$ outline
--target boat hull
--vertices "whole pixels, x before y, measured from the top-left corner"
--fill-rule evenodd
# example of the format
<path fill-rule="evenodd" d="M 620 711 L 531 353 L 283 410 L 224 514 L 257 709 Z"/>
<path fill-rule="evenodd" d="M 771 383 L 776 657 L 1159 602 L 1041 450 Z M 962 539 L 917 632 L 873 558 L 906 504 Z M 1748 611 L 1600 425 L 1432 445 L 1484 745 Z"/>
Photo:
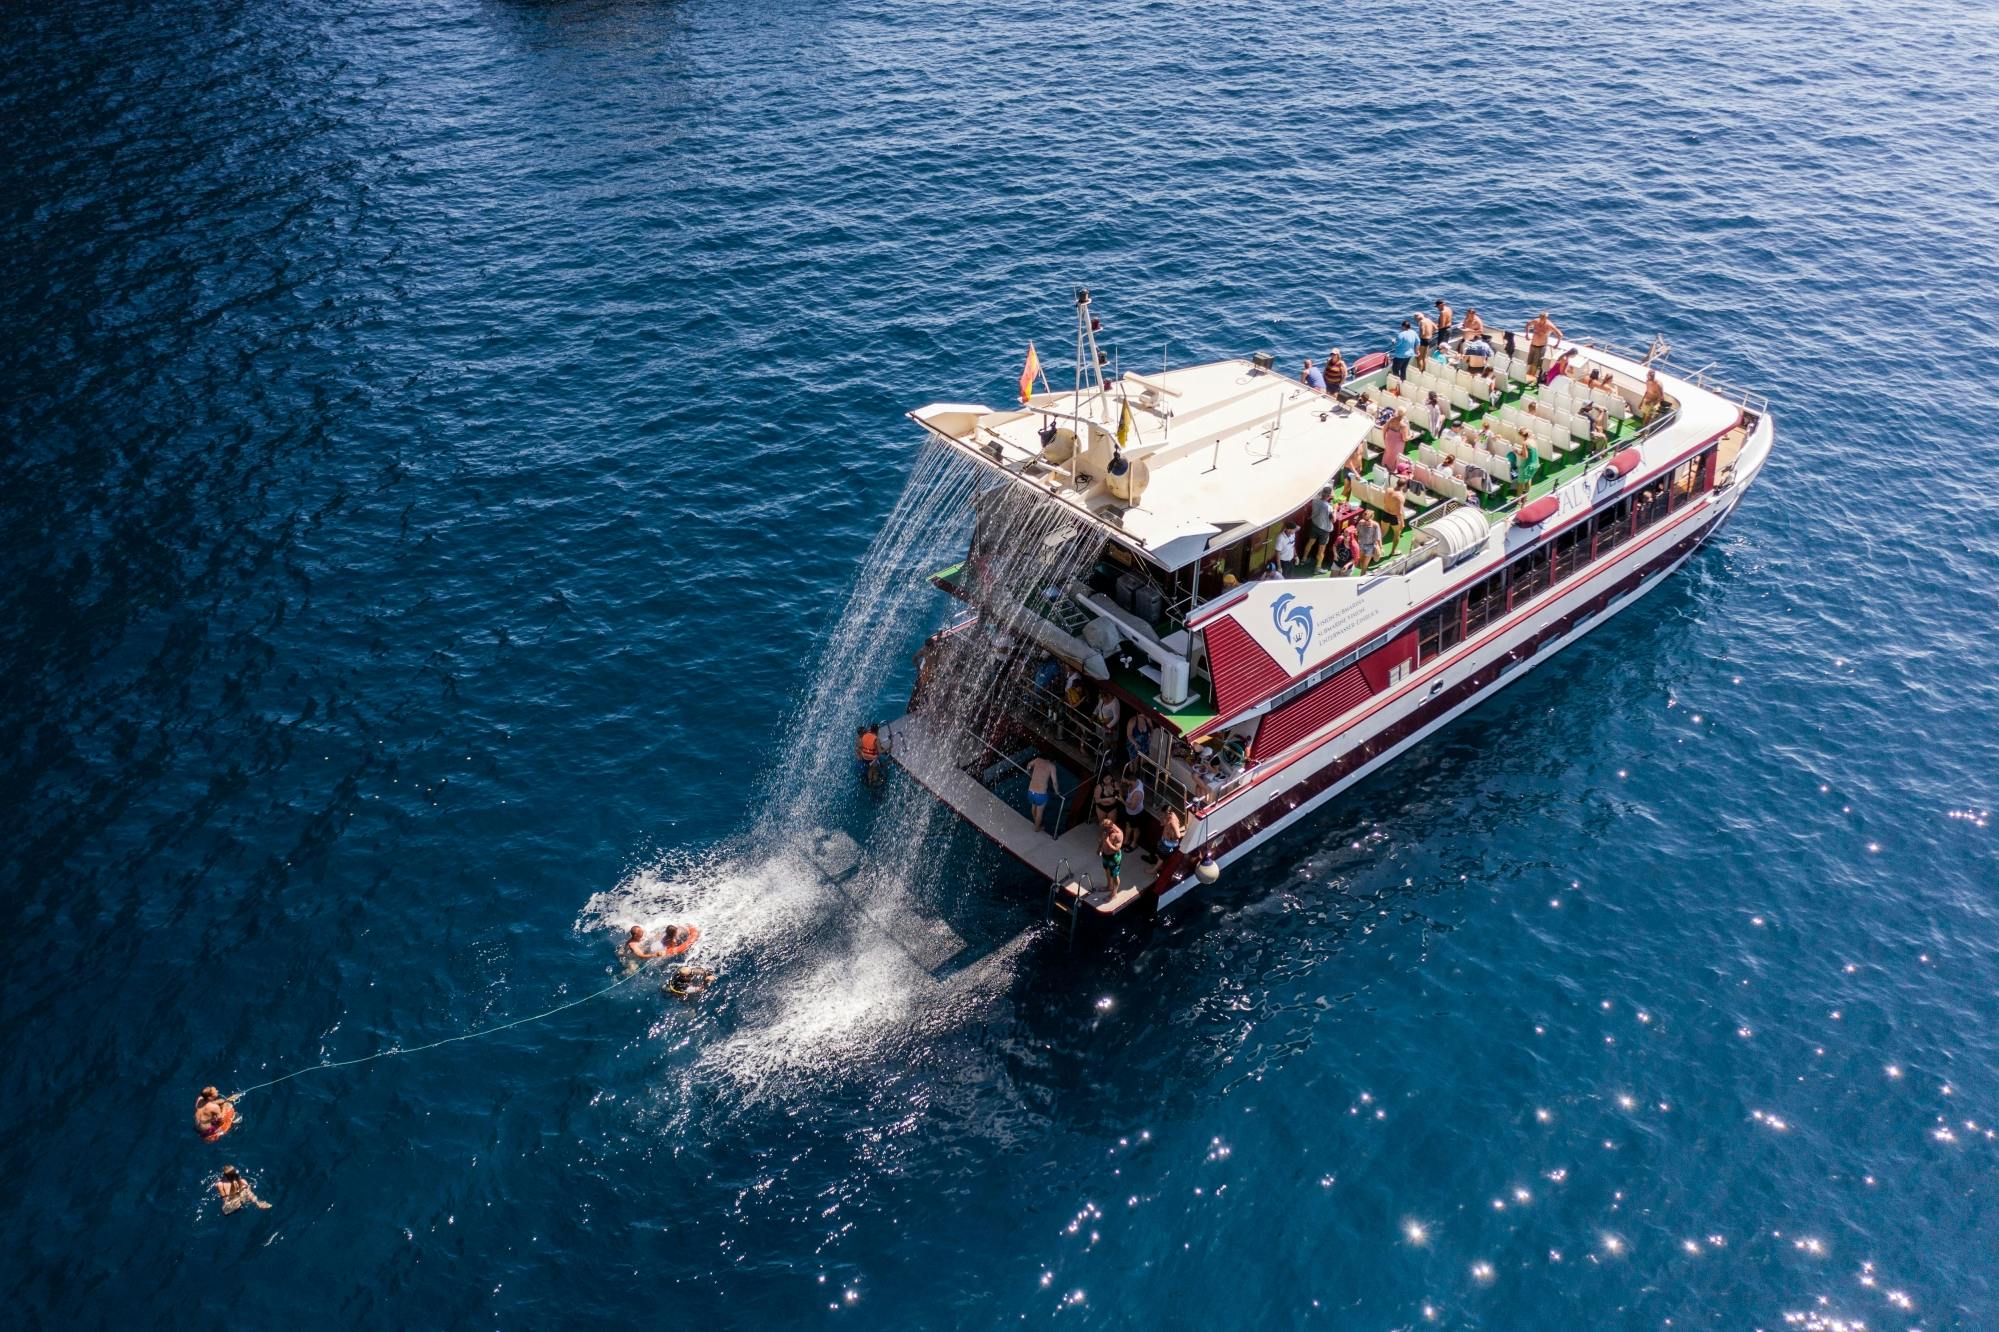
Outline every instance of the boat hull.
<path fill-rule="evenodd" d="M 1731 483 L 1706 495 L 1608 559 L 1592 565 L 1547 597 L 1483 634 L 1474 645 L 1413 674 L 1386 697 L 1372 702 L 1362 714 L 1336 722 L 1321 740 L 1304 742 L 1299 752 L 1254 779 L 1252 785 L 1227 797 L 1202 819 L 1189 846 L 1198 853 L 1211 852 L 1220 868 L 1238 861 L 1452 721 L 1471 710 L 1639 600 L 1679 568 L 1732 513 L 1768 457 L 1775 427 L 1766 413 L 1743 448 Z M 1159 907 L 1169 907 L 1200 885 L 1186 866 L 1152 886 Z"/>

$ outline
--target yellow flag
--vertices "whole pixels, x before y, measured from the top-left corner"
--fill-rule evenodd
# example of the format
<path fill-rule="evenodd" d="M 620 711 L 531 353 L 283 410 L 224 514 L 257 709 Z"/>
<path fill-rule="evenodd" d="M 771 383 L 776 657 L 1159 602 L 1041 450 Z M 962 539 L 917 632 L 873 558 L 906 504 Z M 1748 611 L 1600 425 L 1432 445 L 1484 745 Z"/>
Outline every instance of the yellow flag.
<path fill-rule="evenodd" d="M 1133 429 L 1133 421 L 1128 401 L 1125 401 L 1122 406 L 1116 437 L 1118 446 L 1122 448 L 1128 443 Z"/>
<path fill-rule="evenodd" d="M 1034 344 L 1030 341 L 1026 357 L 1025 365 L 1019 380 L 1019 395 L 1021 403 L 1026 404 L 1031 398 L 1033 381 L 1041 375 L 1041 366 Z"/>

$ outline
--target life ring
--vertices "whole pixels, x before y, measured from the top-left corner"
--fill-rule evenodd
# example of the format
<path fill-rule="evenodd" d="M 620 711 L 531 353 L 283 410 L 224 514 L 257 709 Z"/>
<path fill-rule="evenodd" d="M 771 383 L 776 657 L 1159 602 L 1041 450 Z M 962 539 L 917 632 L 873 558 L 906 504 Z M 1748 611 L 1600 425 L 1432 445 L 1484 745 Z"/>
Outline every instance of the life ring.
<path fill-rule="evenodd" d="M 686 953 L 700 937 L 699 926 L 688 925 L 679 942 L 667 946 L 658 956 L 666 958 L 678 957 Z"/>
<path fill-rule="evenodd" d="M 220 1123 L 212 1129 L 198 1129 L 198 1134 L 204 1141 L 213 1142 L 225 1135 L 233 1128 L 236 1116 L 233 1104 L 227 1101 L 222 1101 L 222 1117 Z"/>

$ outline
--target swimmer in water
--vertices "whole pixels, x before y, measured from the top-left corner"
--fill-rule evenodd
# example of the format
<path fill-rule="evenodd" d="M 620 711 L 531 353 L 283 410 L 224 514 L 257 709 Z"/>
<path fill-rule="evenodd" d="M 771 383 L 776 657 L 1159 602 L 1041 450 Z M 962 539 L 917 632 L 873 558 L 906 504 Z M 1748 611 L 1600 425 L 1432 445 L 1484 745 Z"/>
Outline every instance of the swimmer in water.
<path fill-rule="evenodd" d="M 232 1213 L 247 1205 L 263 1210 L 269 1210 L 272 1205 L 258 1198 L 253 1191 L 248 1181 L 244 1179 L 233 1165 L 225 1165 L 214 1187 L 222 1201 L 222 1207 L 225 1214 Z"/>
<path fill-rule="evenodd" d="M 715 980 L 717 973 L 707 969 L 683 966 L 676 969 L 663 988 L 664 993 L 683 1000 L 691 1000 L 700 996 Z"/>
<path fill-rule="evenodd" d="M 233 1104 L 240 1094 L 224 1097 L 213 1085 L 202 1089 L 197 1099 L 194 1112 L 195 1127 L 199 1136 L 208 1141 L 215 1141 L 233 1126 L 235 1115 Z"/>
<path fill-rule="evenodd" d="M 645 943 L 643 926 L 634 925 L 630 929 L 627 937 L 620 947 L 620 953 L 626 964 L 627 972 L 634 970 L 648 962 L 667 955 L 667 947 L 664 941 L 660 947 L 652 948 Z M 671 934 L 671 929 L 664 933 Z"/>

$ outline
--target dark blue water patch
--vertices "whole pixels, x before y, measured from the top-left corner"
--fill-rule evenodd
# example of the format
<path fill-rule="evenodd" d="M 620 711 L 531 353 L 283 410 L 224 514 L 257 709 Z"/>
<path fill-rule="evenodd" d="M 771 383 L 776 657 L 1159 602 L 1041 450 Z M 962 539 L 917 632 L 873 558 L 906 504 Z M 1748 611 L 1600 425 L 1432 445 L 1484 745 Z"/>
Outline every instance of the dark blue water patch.
<path fill-rule="evenodd" d="M 12 816 L 0 872 L 8 1133 L 5 1290 L 30 1321 L 542 1324 L 627 1315 L 638 1298 L 709 1323 L 1451 1326 L 1992 1326 L 1999 1312 L 1988 1256 L 1993 1121 L 1995 652 L 1988 295 L 1999 275 L 1990 23 L 1960 6 L 1552 9 L 1098 6 L 395 3 L 14 6 L 0 32 L 0 386 L 0 785 Z M 989 961 L 919 984 L 877 934 L 756 841 L 799 694 L 916 456 L 906 410 L 939 399 L 1004 403 L 1030 337 L 1060 381 L 1074 284 L 1091 285 L 1120 363 L 1368 349 L 1433 297 L 1637 344 L 1663 333 L 1678 359 L 1771 394 L 1780 450 L 1729 528 L 1639 606 L 1263 849 L 1154 931 L 1071 961 L 991 847 L 942 834 L 912 911 L 952 915 Z M 193 1091 L 501 1023 L 599 988 L 612 962 L 593 907 L 645 891 L 704 912 L 726 974 L 700 1006 L 636 987 L 532 1027 L 259 1092 L 219 1148 L 187 1133 Z M 222 1217 L 204 1191 L 225 1159 L 249 1173 L 273 1210 Z M 908 688 L 907 643 L 891 643 L 853 705 L 874 711 Z M 860 833 L 887 817 L 842 791 L 826 809 Z"/>

